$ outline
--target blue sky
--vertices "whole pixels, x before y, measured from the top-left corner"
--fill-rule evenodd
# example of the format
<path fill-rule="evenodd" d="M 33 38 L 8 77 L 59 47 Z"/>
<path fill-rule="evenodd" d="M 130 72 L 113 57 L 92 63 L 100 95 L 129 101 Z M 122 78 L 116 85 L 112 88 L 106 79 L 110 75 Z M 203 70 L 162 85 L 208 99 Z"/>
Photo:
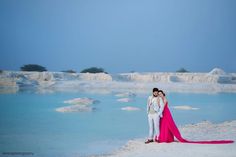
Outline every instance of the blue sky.
<path fill-rule="evenodd" d="M 219 67 L 228 72 L 236 72 L 236 0 L 0 0 L 0 50 L 1 56 L 0 69 L 11 70 L 18 70 L 23 64 L 39 64 L 46 67 L 49 71 L 57 71 L 73 69 L 79 72 L 85 68 L 94 66 L 103 68 L 110 73 L 114 73 L 136 71 L 144 72 L 175 71 L 182 67 L 190 71 L 199 72 L 207 72 L 215 67 Z"/>

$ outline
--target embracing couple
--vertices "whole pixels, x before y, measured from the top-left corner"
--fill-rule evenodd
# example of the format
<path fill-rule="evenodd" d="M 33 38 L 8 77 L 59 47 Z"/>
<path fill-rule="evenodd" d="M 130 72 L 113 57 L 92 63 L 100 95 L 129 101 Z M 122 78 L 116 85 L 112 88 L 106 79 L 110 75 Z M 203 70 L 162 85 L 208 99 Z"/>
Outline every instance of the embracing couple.
<path fill-rule="evenodd" d="M 159 143 L 164 142 L 168 142 L 166 143 L 173 142 L 174 140 L 174 136 L 179 142 L 188 143 L 209 144 L 224 144 L 231 143 L 235 142 L 231 140 L 227 140 L 207 141 L 190 141 L 183 138 L 180 133 L 173 119 L 170 111 L 168 107 L 168 102 L 165 96 L 165 93 L 157 88 L 153 88 L 152 95 L 148 97 L 147 104 L 147 109 L 149 128 L 149 136 L 147 140 L 146 139 L 145 144 L 147 144 L 154 141 Z"/>

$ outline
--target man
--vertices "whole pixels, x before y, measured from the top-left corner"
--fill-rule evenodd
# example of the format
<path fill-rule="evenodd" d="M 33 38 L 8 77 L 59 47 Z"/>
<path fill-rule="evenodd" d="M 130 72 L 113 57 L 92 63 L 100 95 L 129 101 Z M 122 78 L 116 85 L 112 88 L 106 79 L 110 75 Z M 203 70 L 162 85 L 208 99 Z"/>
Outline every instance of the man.
<path fill-rule="evenodd" d="M 152 96 L 149 96 L 147 102 L 147 112 L 148 116 L 149 130 L 149 136 L 147 141 L 145 141 L 145 144 L 147 144 L 151 142 L 154 142 L 156 136 L 157 138 L 159 134 L 159 123 L 161 116 L 162 118 L 162 113 L 164 108 L 164 104 L 162 99 L 158 96 L 159 91 L 158 88 L 153 88 L 153 91 Z"/>

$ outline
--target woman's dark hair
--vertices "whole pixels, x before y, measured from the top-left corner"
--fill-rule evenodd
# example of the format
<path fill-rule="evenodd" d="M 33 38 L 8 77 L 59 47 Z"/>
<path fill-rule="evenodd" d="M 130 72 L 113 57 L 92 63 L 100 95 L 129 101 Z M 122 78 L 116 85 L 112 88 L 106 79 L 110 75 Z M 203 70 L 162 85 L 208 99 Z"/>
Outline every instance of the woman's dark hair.
<path fill-rule="evenodd" d="M 161 90 L 158 91 L 161 92 L 165 97 L 165 93 Z"/>
<path fill-rule="evenodd" d="M 157 91 L 158 93 L 159 89 L 157 88 L 153 88 L 153 92 L 156 92 Z"/>

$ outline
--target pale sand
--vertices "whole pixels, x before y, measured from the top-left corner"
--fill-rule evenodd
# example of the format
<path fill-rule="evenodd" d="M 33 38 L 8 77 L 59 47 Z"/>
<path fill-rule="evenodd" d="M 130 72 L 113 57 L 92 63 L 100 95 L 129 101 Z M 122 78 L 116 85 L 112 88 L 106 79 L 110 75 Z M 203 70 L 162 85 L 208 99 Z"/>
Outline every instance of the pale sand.
<path fill-rule="evenodd" d="M 125 146 L 109 155 L 100 155 L 98 156 L 115 157 L 172 157 L 176 156 L 181 157 L 236 157 L 236 143 L 230 144 L 191 144 L 175 142 L 171 143 L 158 143 L 144 144 L 145 139 L 137 139 L 133 140 L 130 140 Z M 187 125 L 183 127 L 179 127 L 183 137 L 190 140 L 219 140 L 223 139 L 226 140 L 228 139 L 236 141 L 236 120 L 232 121 L 218 124 L 214 124 L 207 121 L 202 122 L 197 124 Z"/>

